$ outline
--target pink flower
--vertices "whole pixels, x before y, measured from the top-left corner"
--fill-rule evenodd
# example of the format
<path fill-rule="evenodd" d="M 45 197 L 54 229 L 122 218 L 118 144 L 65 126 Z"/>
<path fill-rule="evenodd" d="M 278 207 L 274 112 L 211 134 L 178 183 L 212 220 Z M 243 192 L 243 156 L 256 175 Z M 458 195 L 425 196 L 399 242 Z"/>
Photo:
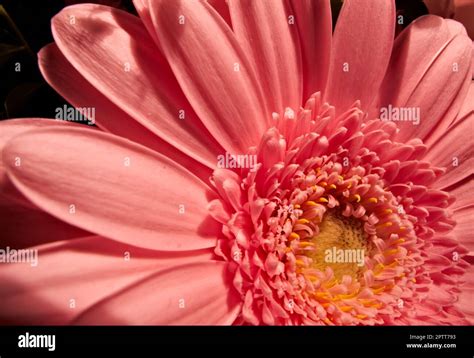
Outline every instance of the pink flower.
<path fill-rule="evenodd" d="M 0 266 L 1 322 L 55 324 L 304 324 L 329 325 L 364 324 L 472 324 L 474 315 L 472 258 L 474 243 L 469 229 L 473 212 L 471 42 L 460 24 L 431 15 L 417 19 L 394 40 L 395 6 L 390 1 L 346 0 L 333 35 L 329 1 L 228 1 L 148 1 L 135 0 L 140 19 L 116 9 L 95 5 L 68 6 L 52 20 L 55 42 L 39 52 L 40 67 L 47 81 L 74 106 L 96 108 L 98 129 L 41 119 L 20 119 L 1 123 L 1 179 L 3 199 L 0 218 L 7 234 L 2 245 L 39 249 L 39 265 L 12 264 Z"/>

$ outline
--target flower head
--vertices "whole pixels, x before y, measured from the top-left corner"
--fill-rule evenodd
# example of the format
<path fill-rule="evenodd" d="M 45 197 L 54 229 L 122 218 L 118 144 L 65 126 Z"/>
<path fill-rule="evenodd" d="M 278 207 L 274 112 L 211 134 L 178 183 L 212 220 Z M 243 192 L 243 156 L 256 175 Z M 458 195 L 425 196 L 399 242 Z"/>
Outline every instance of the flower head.
<path fill-rule="evenodd" d="M 345 1 L 333 35 L 329 1 L 136 1 L 140 19 L 116 9 L 91 4 L 68 7 L 53 19 L 55 42 L 40 52 L 40 67 L 47 81 L 76 107 L 96 107 L 99 130 L 44 120 L 16 120 L 3 124 L 2 194 L 28 215 L 37 214 L 60 234 L 52 245 L 42 238 L 21 246 L 39 245 L 41 263 L 36 271 L 20 265 L 1 268 L 0 276 L 9 283 L 0 288 L 7 309 L 0 312 L 3 321 L 39 322 L 47 316 L 54 323 L 241 324 L 292 325 L 464 324 L 472 323 L 472 245 L 468 228 L 472 207 L 472 149 L 468 143 L 472 127 L 471 42 L 460 24 L 431 15 L 416 20 L 394 40 L 395 9 L 392 1 Z M 28 305 L 33 294 L 44 302 L 33 307 Z M 51 281 L 47 287 L 37 285 L 39 279 Z M 15 245 L 14 233 L 7 243 Z"/>

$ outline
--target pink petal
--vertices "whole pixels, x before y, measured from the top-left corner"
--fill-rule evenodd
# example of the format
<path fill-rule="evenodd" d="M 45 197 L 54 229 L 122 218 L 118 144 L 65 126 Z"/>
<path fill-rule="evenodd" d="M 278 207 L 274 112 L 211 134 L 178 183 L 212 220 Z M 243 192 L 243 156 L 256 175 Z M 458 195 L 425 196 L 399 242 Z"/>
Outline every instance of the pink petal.
<path fill-rule="evenodd" d="M 464 99 L 464 101 L 460 109 L 457 117 L 453 123 L 453 124 L 467 116 L 470 115 L 474 114 L 474 82 L 471 82 L 467 93 Z M 474 65 L 474 60 L 473 63 Z"/>
<path fill-rule="evenodd" d="M 453 218 L 456 222 L 456 226 L 454 228 L 452 232 L 462 245 L 466 247 L 470 252 L 471 255 L 474 255 L 474 238 L 472 234 L 472 220 L 474 216 L 474 207 L 470 206 L 463 209 L 458 210 L 454 212 Z M 465 193 L 465 195 L 470 195 L 473 193 Z M 472 198 L 471 203 L 472 205 Z"/>
<path fill-rule="evenodd" d="M 210 260 L 211 254 L 207 251 L 166 254 L 145 250 L 97 237 L 90 237 L 38 246 L 38 266 L 33 266 L 29 263 L 17 263 L 3 264 L 0 268 L 0 299 L 2 303 L 0 310 L 0 322 L 16 324 L 67 324 L 95 303 L 114 293 L 119 291 L 161 269 L 190 262 Z M 133 304 L 141 303 L 141 298 Z"/>
<path fill-rule="evenodd" d="M 148 2 L 153 21 L 159 41 L 174 73 L 186 96 L 206 127 L 226 150 L 232 153 L 245 153 L 250 146 L 257 144 L 266 126 L 271 120 L 270 114 L 265 115 L 262 96 L 251 65 L 231 30 L 220 16 L 206 2 L 173 1 L 157 0 Z M 185 23 L 180 25 L 179 16 L 184 16 Z"/>
<path fill-rule="evenodd" d="M 451 306 L 454 302 L 456 299 L 456 297 L 442 287 L 434 285 L 431 285 L 429 289 L 428 296 L 425 302 L 433 303 L 434 305 L 445 306 Z"/>
<path fill-rule="evenodd" d="M 280 113 L 284 111 L 286 107 L 299 108 L 302 104 L 302 79 L 301 56 L 296 23 L 290 24 L 288 17 L 291 14 L 285 0 L 262 0 L 258 1 L 248 0 L 232 0 L 228 2 L 235 36 L 247 55 L 253 62 L 255 71 L 262 86 L 270 111 Z"/>
<path fill-rule="evenodd" d="M 298 30 L 302 55 L 303 77 L 303 100 L 307 99 L 314 93 L 318 91 L 324 92 L 326 86 L 330 61 L 332 33 L 332 23 L 330 2 L 326 1 L 300 0 L 291 0 L 290 3 L 295 17 Z"/>
<path fill-rule="evenodd" d="M 75 323 L 80 324 L 150 324 L 173 325 L 201 325 L 205 324 L 220 325 L 228 325 L 233 323 L 240 310 L 240 298 L 231 287 L 231 283 L 228 277 L 228 264 L 220 261 L 196 263 L 170 268 L 151 275 L 141 281 L 102 301 L 80 316 Z"/>
<path fill-rule="evenodd" d="M 451 123 L 459 111 L 463 99 L 467 92 L 470 68 L 470 58 L 471 46 L 468 37 L 452 30 L 444 20 L 434 16 L 425 16 L 415 21 L 397 37 L 394 45 L 393 54 L 388 71 L 381 88 L 379 103 L 382 108 L 390 104 L 395 107 L 409 107 L 420 108 L 420 125 L 414 125 L 411 121 L 396 123 L 400 129 L 398 139 L 403 142 L 415 137 L 423 139 L 432 134 L 434 140 L 441 135 Z M 456 62 L 458 68 L 458 72 L 453 71 L 453 66 Z"/>
<path fill-rule="evenodd" d="M 434 165 L 446 168 L 446 172 L 442 175 L 434 185 L 437 188 L 446 188 L 459 182 L 474 172 L 474 158 L 473 139 L 474 127 L 473 123 L 474 117 L 474 113 L 457 122 L 446 131 L 444 135 L 433 145 L 429 149 L 424 157 Z"/>
<path fill-rule="evenodd" d="M 210 5 L 217 11 L 230 27 L 232 28 L 232 23 L 230 15 L 229 8 L 228 3 L 227 5 L 228 0 L 207 0 Z"/>
<path fill-rule="evenodd" d="M 194 173 L 207 182 L 212 172 L 209 168 L 197 162 L 200 160 L 214 168 L 216 160 L 215 155 L 205 146 L 188 148 L 189 156 L 178 150 L 189 146 L 186 142 L 181 143 L 178 149 L 174 147 L 143 126 L 112 102 L 92 85 L 71 65 L 60 51 L 57 45 L 53 43 L 43 48 L 38 55 L 40 68 L 45 78 L 51 86 L 57 90 L 66 100 L 77 108 L 91 107 L 96 109 L 96 123 L 101 129 L 131 140 L 146 146 L 172 159 L 185 167 L 194 167 Z"/>
<path fill-rule="evenodd" d="M 380 90 L 379 105 L 384 106 L 391 104 L 395 106 L 402 105 L 407 101 L 410 95 L 421 80 L 425 72 L 432 62 L 433 58 L 446 43 L 449 40 L 454 36 L 450 34 L 447 23 L 440 18 L 435 16 L 423 16 L 411 23 L 396 39 L 393 46 L 393 53 L 390 64 Z"/>
<path fill-rule="evenodd" d="M 56 125 L 76 125 L 71 123 L 60 121 L 54 121 L 49 119 L 31 118 L 26 118 L 22 119 L 19 119 L 0 121 L 0 195 L 10 202 L 12 201 L 26 207 L 34 207 L 11 183 L 6 174 L 6 169 L 4 164 L 2 161 L 2 155 L 3 149 L 9 140 L 18 135 L 25 132 L 51 126 Z"/>
<path fill-rule="evenodd" d="M 68 122 L 60 121 L 55 121 L 50 119 L 34 118 L 23 118 L 19 119 L 12 119 L 0 122 L 0 154 L 3 149 L 9 140 L 22 133 L 55 125 L 59 126 L 62 125 L 75 125 Z M 4 165 L 0 159 L 0 170 L 4 171 Z"/>
<path fill-rule="evenodd" d="M 140 247 L 167 251 L 200 249 L 214 246 L 219 228 L 215 221 L 206 216 L 204 209 L 207 205 L 206 186 L 190 172 L 167 158 L 135 143 L 110 134 L 81 128 L 51 128 L 23 134 L 10 141 L 4 151 L 3 159 L 7 166 L 8 175 L 18 189 L 38 207 L 68 223 L 100 235 Z M 22 158 L 22 167 L 15 167 L 13 160 L 16 156 Z"/>
<path fill-rule="evenodd" d="M 471 82 L 471 49 L 472 43 L 467 36 L 457 36 L 448 44 L 446 48 L 434 62 L 426 73 L 424 77 L 410 97 L 405 105 L 407 107 L 416 107 L 420 108 L 422 125 L 417 130 L 410 128 L 410 134 L 414 137 L 418 137 L 424 139 L 427 144 L 431 144 L 444 134 L 449 126 L 455 119 L 459 112 L 466 96 Z M 453 71 L 453 64 L 458 65 L 458 72 Z M 408 137 L 401 132 L 403 140 Z M 430 93 L 429 97 L 425 93 Z"/>
<path fill-rule="evenodd" d="M 473 200 L 471 195 L 466 195 L 466 193 L 474 193 L 474 178 L 467 178 L 466 182 L 462 182 L 457 185 L 453 188 L 449 190 L 450 194 L 456 199 L 450 208 L 455 211 L 470 206 L 474 206 Z"/>
<path fill-rule="evenodd" d="M 425 144 L 430 145 L 434 142 L 436 142 L 439 138 L 444 136 L 447 130 L 458 121 L 460 116 L 460 112 L 464 105 L 469 99 L 467 97 L 471 83 L 470 76 L 466 75 L 464 81 L 460 86 L 458 92 L 455 94 L 453 99 L 448 108 L 431 133 L 429 133 L 425 139 Z M 473 108 L 474 103 L 471 102 L 471 108 Z"/>
<path fill-rule="evenodd" d="M 395 12 L 394 1 L 345 0 L 336 25 L 333 41 L 332 56 L 329 72 L 328 86 L 324 98 L 341 113 L 348 109 L 356 100 L 360 100 L 362 109 L 368 108 L 380 86 L 389 62 L 394 36 Z M 345 63 L 349 66 L 348 71 L 344 71 Z"/>
<path fill-rule="evenodd" d="M 133 0 L 133 3 L 136 10 L 149 34 L 153 39 L 155 43 L 160 49 L 161 50 L 162 49 L 160 45 L 157 37 L 154 28 L 152 20 L 151 15 L 148 8 L 148 1 L 146 0 Z"/>
<path fill-rule="evenodd" d="M 467 320 L 469 321 L 471 325 L 474 325 L 474 304 L 473 306 L 474 298 L 474 266 L 471 265 L 467 270 L 463 278 L 467 281 L 464 284 L 460 286 L 460 292 L 458 297 L 458 301 L 455 306 L 465 315 Z"/>
<path fill-rule="evenodd" d="M 139 19 L 123 11 L 108 7 L 88 4 L 83 4 L 66 8 L 53 18 L 52 25 L 53 33 L 56 43 L 63 54 L 83 77 L 114 104 L 149 130 L 170 144 L 209 166 L 215 166 L 217 153 L 222 151 L 217 143 L 204 127 L 186 100 L 168 65 Z M 70 24 L 71 15 L 75 17 L 76 24 Z M 184 113 L 184 119 L 179 117 Z"/>

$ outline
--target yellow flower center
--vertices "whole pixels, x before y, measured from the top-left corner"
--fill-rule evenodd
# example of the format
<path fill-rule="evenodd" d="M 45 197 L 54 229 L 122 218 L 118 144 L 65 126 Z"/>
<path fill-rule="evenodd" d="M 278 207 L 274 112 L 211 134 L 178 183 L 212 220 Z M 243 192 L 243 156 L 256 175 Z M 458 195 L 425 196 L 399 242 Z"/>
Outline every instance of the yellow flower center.
<path fill-rule="evenodd" d="M 340 281 L 344 275 L 349 275 L 356 279 L 360 277 L 364 267 L 365 257 L 369 252 L 369 248 L 367 236 L 364 230 L 362 221 L 352 217 L 344 217 L 339 212 L 331 211 L 325 214 L 319 226 L 319 234 L 314 235 L 310 240 L 314 245 L 315 251 L 307 251 L 307 256 L 312 259 L 311 267 L 325 272 L 326 267 L 331 267 L 334 273 L 336 280 Z"/>

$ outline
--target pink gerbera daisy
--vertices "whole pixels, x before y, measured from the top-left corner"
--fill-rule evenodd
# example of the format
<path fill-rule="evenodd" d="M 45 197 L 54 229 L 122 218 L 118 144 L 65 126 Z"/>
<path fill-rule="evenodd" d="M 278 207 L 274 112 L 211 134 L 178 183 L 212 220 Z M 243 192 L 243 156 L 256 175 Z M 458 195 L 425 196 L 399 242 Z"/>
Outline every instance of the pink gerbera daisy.
<path fill-rule="evenodd" d="M 52 21 L 55 42 L 41 50 L 38 63 L 46 80 L 76 108 L 95 107 L 97 128 L 42 119 L 18 119 L 0 123 L 0 162 L 2 246 L 39 250 L 38 265 L 1 265 L 0 272 L 1 322 L 33 324 L 228 324 L 285 325 L 470 324 L 474 321 L 472 256 L 474 244 L 468 223 L 473 214 L 472 147 L 473 92 L 471 82 L 472 44 L 461 24 L 432 15 L 419 18 L 394 39 L 396 15 L 394 1 L 345 0 L 333 35 L 329 1 L 293 0 L 212 0 L 205 1 L 135 0 L 140 18 L 110 7 L 86 4 L 64 8 Z"/>

